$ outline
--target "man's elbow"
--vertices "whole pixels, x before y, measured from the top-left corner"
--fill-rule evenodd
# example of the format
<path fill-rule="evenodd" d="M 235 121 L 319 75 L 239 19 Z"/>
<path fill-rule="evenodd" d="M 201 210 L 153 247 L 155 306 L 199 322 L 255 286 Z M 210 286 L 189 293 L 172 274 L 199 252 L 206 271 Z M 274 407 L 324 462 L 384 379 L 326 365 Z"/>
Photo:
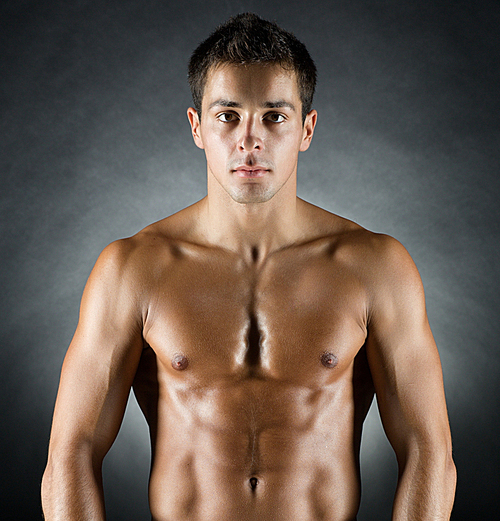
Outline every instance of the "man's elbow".
<path fill-rule="evenodd" d="M 454 491 L 455 489 L 457 472 L 452 453 L 451 441 L 447 440 L 440 443 L 436 443 L 433 448 L 430 459 L 434 462 L 434 466 L 442 473 L 443 479 Z"/>
<path fill-rule="evenodd" d="M 445 455 L 444 470 L 445 481 L 446 481 L 449 492 L 454 498 L 456 486 L 457 478 L 457 472 L 455 464 L 453 458 L 451 449 L 447 450 Z"/>
<path fill-rule="evenodd" d="M 72 509 L 72 505 L 81 503 L 82 497 L 89 495 L 102 496 L 101 483 L 101 466 L 93 464 L 92 453 L 84 443 L 80 450 L 71 449 L 54 446 L 50 449 L 47 465 L 43 474 L 41 484 L 41 493 L 42 509 L 46 519 L 64 519 L 69 517 L 65 513 Z"/>
<path fill-rule="evenodd" d="M 46 519 L 52 519 L 55 513 L 58 509 L 57 505 L 67 493 L 68 485 L 71 481 L 71 473 L 75 471 L 75 466 L 71 463 L 70 458 L 64 458 L 55 456 L 50 456 L 43 474 L 41 484 L 41 494 L 42 508 Z"/>
<path fill-rule="evenodd" d="M 56 480 L 57 474 L 54 470 L 53 466 L 49 461 L 42 476 L 41 487 L 41 497 L 42 509 L 44 513 L 45 519 L 52 519 L 52 515 L 55 509 L 55 499 L 57 496 L 57 485 Z"/>
<path fill-rule="evenodd" d="M 429 471 L 436 476 L 433 485 L 436 489 L 437 495 L 440 499 L 438 501 L 439 507 L 444 509 L 444 510 L 448 516 L 448 519 L 454 504 L 457 478 L 457 473 L 455 464 L 453 460 L 451 448 L 445 450 L 443 449 L 435 465 L 435 469 Z"/>
<path fill-rule="evenodd" d="M 443 501 L 452 504 L 454 499 L 457 477 L 456 467 L 453 458 L 451 444 L 448 440 L 442 442 L 438 439 L 415 446 L 410 452 L 405 468 L 399 469 L 405 473 L 408 471 L 422 482 L 427 482 L 430 487 L 440 496 Z"/>

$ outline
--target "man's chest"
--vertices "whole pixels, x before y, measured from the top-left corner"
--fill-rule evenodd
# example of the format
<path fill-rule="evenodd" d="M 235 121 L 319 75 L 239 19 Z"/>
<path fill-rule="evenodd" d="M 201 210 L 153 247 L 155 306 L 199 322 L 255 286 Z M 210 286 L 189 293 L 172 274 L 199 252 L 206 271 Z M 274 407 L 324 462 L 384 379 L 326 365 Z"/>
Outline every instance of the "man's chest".
<path fill-rule="evenodd" d="M 145 329 L 145 339 L 168 371 L 190 369 L 185 372 L 198 377 L 209 374 L 213 377 L 251 373 L 300 383 L 303 378 L 305 384 L 314 375 L 324 374 L 328 379 L 332 376 L 331 369 L 338 373 L 350 366 L 366 337 L 367 298 L 363 287 L 353 270 L 330 256 L 300 252 L 295 255 L 277 255 L 258 269 L 221 256 L 193 256 L 172 264 L 159 278 Z M 183 358 L 189 363 L 176 363 Z"/>

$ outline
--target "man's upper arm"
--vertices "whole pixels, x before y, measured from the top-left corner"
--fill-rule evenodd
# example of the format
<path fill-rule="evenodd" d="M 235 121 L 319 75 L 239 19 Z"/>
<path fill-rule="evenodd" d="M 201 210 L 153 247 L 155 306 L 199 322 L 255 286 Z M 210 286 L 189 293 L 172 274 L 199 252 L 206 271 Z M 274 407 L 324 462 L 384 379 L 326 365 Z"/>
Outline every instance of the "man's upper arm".
<path fill-rule="evenodd" d="M 130 389 L 142 351 L 142 307 L 144 300 L 140 293 L 138 267 L 134 263 L 133 247 L 128 239 L 111 244 L 105 249 L 99 258 L 88 280 L 82 299 L 78 326 L 64 361 L 54 415 L 51 439 L 51 451 L 58 450 L 65 454 L 81 449 L 91 450 L 94 463 L 101 461 L 115 439 L 121 423 Z"/>
<path fill-rule="evenodd" d="M 373 279 L 369 315 L 367 353 L 376 391 L 381 418 L 387 435 L 396 453 L 400 465 L 406 463 L 406 459 L 412 451 L 432 450 L 436 447 L 451 449 L 449 427 L 445 401 L 440 360 L 427 318 L 423 288 L 417 269 L 405 249 L 391 237 L 381 237 L 381 246 L 374 268 L 370 269 Z"/>

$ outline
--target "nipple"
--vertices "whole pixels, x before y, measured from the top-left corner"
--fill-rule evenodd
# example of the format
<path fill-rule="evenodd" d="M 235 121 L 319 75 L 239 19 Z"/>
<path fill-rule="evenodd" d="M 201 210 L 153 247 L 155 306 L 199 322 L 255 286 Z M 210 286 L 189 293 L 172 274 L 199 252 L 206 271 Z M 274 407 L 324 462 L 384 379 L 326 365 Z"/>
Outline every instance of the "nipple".
<path fill-rule="evenodd" d="M 256 489 L 258 483 L 258 479 L 254 477 L 251 477 L 249 481 L 251 489 L 254 490 Z"/>
<path fill-rule="evenodd" d="M 338 359 L 334 354 L 327 352 L 325 352 L 321 357 L 321 362 L 325 367 L 330 368 L 334 368 L 338 363 Z"/>
<path fill-rule="evenodd" d="M 188 360 L 184 355 L 180 354 L 176 354 L 173 358 L 171 364 L 174 369 L 181 371 L 187 368 L 188 364 Z"/>

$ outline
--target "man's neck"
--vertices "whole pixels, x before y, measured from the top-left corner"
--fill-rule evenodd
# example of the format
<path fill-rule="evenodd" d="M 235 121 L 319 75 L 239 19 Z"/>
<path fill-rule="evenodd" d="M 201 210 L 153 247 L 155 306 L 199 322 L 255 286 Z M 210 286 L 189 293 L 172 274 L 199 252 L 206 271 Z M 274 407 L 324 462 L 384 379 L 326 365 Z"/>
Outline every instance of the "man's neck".
<path fill-rule="evenodd" d="M 210 243 L 240 253 L 248 263 L 258 263 L 264 260 L 270 253 L 299 241 L 305 237 L 304 220 L 300 217 L 302 206 L 304 202 L 297 198 L 295 186 L 284 186 L 281 191 L 268 201 L 258 203 L 244 204 L 236 202 L 226 194 L 216 193 L 209 191 L 208 196 L 199 203 L 199 229 L 203 236 L 204 240 Z"/>

